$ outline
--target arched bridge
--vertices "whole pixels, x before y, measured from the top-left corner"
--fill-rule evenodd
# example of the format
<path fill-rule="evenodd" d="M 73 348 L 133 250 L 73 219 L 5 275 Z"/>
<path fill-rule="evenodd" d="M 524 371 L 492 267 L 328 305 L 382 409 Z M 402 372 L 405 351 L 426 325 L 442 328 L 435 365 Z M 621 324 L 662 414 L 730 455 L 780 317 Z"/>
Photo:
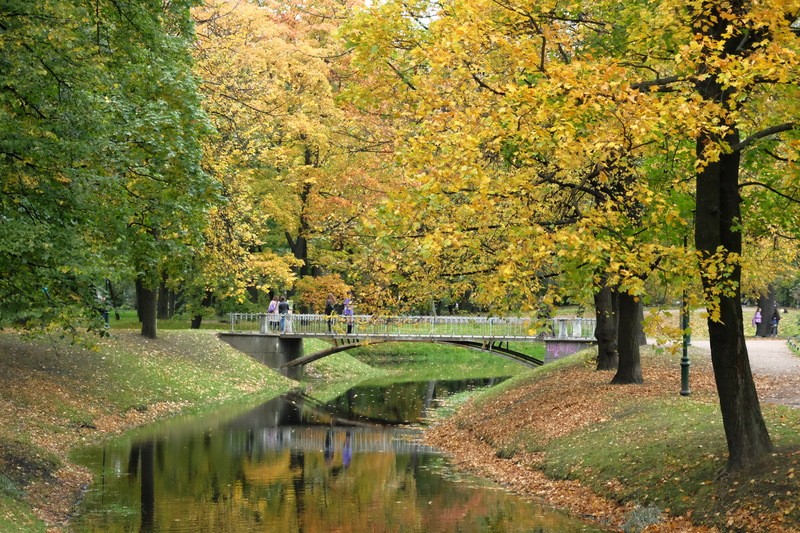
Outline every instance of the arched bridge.
<path fill-rule="evenodd" d="M 445 343 L 476 349 L 511 358 L 532 366 L 541 365 L 542 361 L 512 348 L 510 343 L 525 342 L 543 342 L 547 343 L 548 359 L 557 358 L 594 342 L 595 318 L 559 317 L 543 321 L 524 317 L 440 316 L 389 316 L 357 315 L 349 317 L 336 315 L 294 314 L 287 315 L 232 313 L 230 317 L 230 332 L 220 336 L 244 352 L 253 352 L 236 345 L 235 338 L 243 336 L 256 337 L 266 341 L 274 339 L 276 347 L 283 343 L 288 345 L 292 339 L 318 338 L 330 342 L 332 347 L 312 354 L 304 355 L 301 348 L 278 363 L 263 362 L 273 367 L 288 368 L 298 367 L 338 352 L 370 344 L 385 342 L 412 342 Z"/>

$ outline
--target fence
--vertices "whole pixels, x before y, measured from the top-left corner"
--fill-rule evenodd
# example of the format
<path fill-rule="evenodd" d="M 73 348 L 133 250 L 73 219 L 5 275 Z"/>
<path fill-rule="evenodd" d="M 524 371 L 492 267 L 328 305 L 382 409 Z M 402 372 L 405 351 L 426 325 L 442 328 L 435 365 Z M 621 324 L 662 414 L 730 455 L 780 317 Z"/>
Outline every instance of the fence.
<path fill-rule="evenodd" d="M 389 316 L 357 315 L 349 317 L 338 315 L 290 314 L 285 315 L 265 314 L 231 313 L 230 318 L 230 332 L 235 333 L 257 332 L 263 334 L 281 334 L 306 337 L 338 337 L 343 335 L 409 338 L 518 339 L 523 340 L 548 339 L 594 339 L 595 318 L 559 317 L 542 320 L 520 317 L 442 316 Z"/>

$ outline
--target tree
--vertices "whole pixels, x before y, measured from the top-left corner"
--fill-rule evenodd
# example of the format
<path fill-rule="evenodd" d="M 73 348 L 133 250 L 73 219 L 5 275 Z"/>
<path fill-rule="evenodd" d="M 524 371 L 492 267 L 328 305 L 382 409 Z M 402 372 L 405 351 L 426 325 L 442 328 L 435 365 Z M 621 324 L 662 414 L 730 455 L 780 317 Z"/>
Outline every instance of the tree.
<path fill-rule="evenodd" d="M 407 294 L 441 286 L 441 279 L 464 280 L 473 297 L 498 312 L 522 307 L 525 312 L 568 296 L 588 301 L 595 280 L 605 277 L 634 296 L 633 304 L 643 297 L 643 282 L 660 256 L 674 248 L 676 228 L 684 221 L 665 194 L 657 196 L 640 181 L 639 161 L 661 137 L 651 125 L 659 120 L 657 112 L 642 111 L 647 94 L 614 95 L 614 77 L 620 70 L 610 63 L 572 67 L 582 53 L 595 53 L 579 35 L 549 44 L 560 22 L 554 14 L 525 12 L 528 6 L 473 2 L 445 7 L 433 17 L 427 4 L 381 4 L 349 38 L 358 44 L 356 58 L 370 73 L 385 64 L 385 88 L 378 98 L 396 98 L 397 115 L 412 117 L 400 131 L 407 143 L 398 154 L 398 171 L 415 178 L 415 186 L 399 194 L 383 212 L 386 247 L 402 248 L 403 260 L 386 255 L 387 277 L 404 281 L 396 288 Z M 605 85 L 593 98 L 588 97 L 594 84 Z M 664 224 L 662 214 L 669 214 L 670 224 Z M 645 235 L 649 245 L 638 246 Z"/>
<path fill-rule="evenodd" d="M 160 278 L 157 267 L 167 253 L 159 254 L 144 242 L 152 240 L 159 230 L 163 248 L 172 242 L 174 254 L 185 232 L 193 227 L 192 216 L 202 209 L 206 190 L 197 171 L 196 136 L 203 131 L 203 118 L 198 112 L 194 81 L 188 74 L 189 2 L 136 1 L 123 4 L 101 1 L 88 5 L 56 0 L 48 3 L 12 2 L 3 6 L 0 37 L 7 52 L 2 62 L 3 84 L 0 100 L 6 124 L 1 139 L 3 243 L 2 260 L 3 319 L 36 319 L 36 324 L 60 323 L 70 328 L 80 316 L 97 318 L 96 298 L 106 278 L 118 278 L 133 270 L 140 279 Z M 166 223 L 157 228 L 151 223 L 157 211 Z"/>
<path fill-rule="evenodd" d="M 486 301 L 529 305 L 541 297 L 543 272 L 571 273 L 560 277 L 559 289 L 565 291 L 584 273 L 583 287 L 608 283 L 633 305 L 644 295 L 644 281 L 654 268 L 681 283 L 691 279 L 692 267 L 701 279 L 708 311 L 712 353 L 729 450 L 729 469 L 740 468 L 770 448 L 747 360 L 741 317 L 742 195 L 738 176 L 743 166 L 770 179 L 751 184 L 792 202 L 797 158 L 796 104 L 797 38 L 791 28 L 797 8 L 775 2 L 766 9 L 742 2 L 687 5 L 677 2 L 564 4 L 474 1 L 442 4 L 433 16 L 415 18 L 427 5 L 384 3 L 374 9 L 389 20 L 364 22 L 360 52 L 365 63 L 388 66 L 386 74 L 398 78 L 392 88 L 405 87 L 399 109 L 417 119 L 404 136 L 408 144 L 399 157 L 403 170 L 418 178 L 417 189 L 390 206 L 389 239 L 403 238 L 404 251 L 427 272 L 414 281 L 445 275 L 453 264 L 472 276 Z M 693 221 L 699 269 L 680 244 Z M 768 201 L 747 203 L 756 216 L 770 210 Z M 797 215 L 794 204 L 778 220 L 787 221 Z M 633 311 L 623 322 L 632 339 Z M 778 224 L 787 235 L 797 226 Z M 596 283 L 585 283 L 588 272 Z"/>
<path fill-rule="evenodd" d="M 772 446 L 760 409 L 747 355 L 741 307 L 741 266 L 738 259 L 742 253 L 740 194 L 740 175 L 743 148 L 756 141 L 797 127 L 790 121 L 766 126 L 749 124 L 740 118 L 748 99 L 760 100 L 763 84 L 779 86 L 794 79 L 797 74 L 785 69 L 795 62 L 785 60 L 789 50 L 797 50 L 798 42 L 790 27 L 798 13 L 776 5 L 769 15 L 744 2 L 721 4 L 708 2 L 699 5 L 693 15 L 694 43 L 701 53 L 691 57 L 696 71 L 693 88 L 708 107 L 709 120 L 697 132 L 697 153 L 700 165 L 696 178 L 696 208 L 695 243 L 700 255 L 702 280 L 707 299 L 712 302 L 712 317 L 708 321 L 712 357 L 729 451 L 728 468 L 742 468 L 770 450 Z M 730 268 L 724 273 L 731 283 L 721 288 L 720 262 Z M 749 126 L 758 128 L 749 139 L 741 140 L 741 129 Z M 734 69 L 748 67 L 740 74 Z"/>
<path fill-rule="evenodd" d="M 238 224 L 238 232 L 249 237 L 241 242 L 241 279 L 254 280 L 259 289 L 291 289 L 295 279 L 346 270 L 356 214 L 380 197 L 383 186 L 378 176 L 371 173 L 376 167 L 371 158 L 381 148 L 358 109 L 338 98 L 349 81 L 348 64 L 342 40 L 334 33 L 354 5 L 322 1 L 290 6 L 266 2 L 222 1 L 210 3 L 195 11 L 199 37 L 195 53 L 207 110 L 219 133 L 206 145 L 206 168 L 222 185 L 229 202 L 226 224 Z M 279 261 L 295 270 L 293 277 L 287 277 Z M 256 273 L 253 262 L 270 268 Z"/>
<path fill-rule="evenodd" d="M 177 271 L 200 247 L 205 213 L 214 199 L 214 187 L 200 168 L 201 136 L 209 131 L 200 106 L 196 82 L 193 74 L 190 47 L 193 36 L 189 9 L 193 2 L 144 2 L 139 5 L 131 4 L 124 11 L 115 6 L 97 11 L 96 22 L 111 43 L 117 43 L 112 60 L 115 94 L 122 102 L 115 120 L 126 127 L 116 131 L 115 142 L 120 149 L 115 186 L 109 189 L 109 199 L 121 212 L 123 253 L 132 266 L 137 290 L 137 304 L 142 324 L 142 336 L 156 338 L 156 306 L 158 289 L 165 276 Z"/>
<path fill-rule="evenodd" d="M 601 280 L 601 284 L 594 296 L 596 324 L 594 335 L 598 345 L 597 370 L 616 370 L 619 362 L 618 343 L 618 336 L 619 318 L 617 301 L 618 293 Z"/>

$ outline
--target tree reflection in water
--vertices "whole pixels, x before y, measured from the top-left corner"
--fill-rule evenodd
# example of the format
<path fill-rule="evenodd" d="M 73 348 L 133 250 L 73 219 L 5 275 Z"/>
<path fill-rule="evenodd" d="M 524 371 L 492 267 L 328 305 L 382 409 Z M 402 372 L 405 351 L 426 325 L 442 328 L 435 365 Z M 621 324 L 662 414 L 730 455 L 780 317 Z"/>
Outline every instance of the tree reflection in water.
<path fill-rule="evenodd" d="M 464 482 L 449 474 L 443 458 L 432 450 L 413 441 L 414 431 L 384 425 L 387 418 L 409 419 L 409 408 L 420 416 L 437 394 L 438 384 L 423 383 L 407 386 L 419 395 L 415 399 L 403 398 L 398 392 L 363 389 L 328 402 L 306 402 L 301 398 L 278 399 L 223 422 L 202 418 L 180 427 L 168 426 L 158 433 L 133 438 L 100 448 L 85 450 L 82 463 L 102 469 L 104 481 L 91 489 L 75 522 L 77 531 L 138 531 L 142 532 L 187 531 L 371 532 L 390 531 L 428 532 L 539 531 L 558 532 L 592 530 L 584 525 L 554 513 L 545 512 L 513 496 L 497 490 Z M 403 407 L 374 405 L 398 397 Z"/>

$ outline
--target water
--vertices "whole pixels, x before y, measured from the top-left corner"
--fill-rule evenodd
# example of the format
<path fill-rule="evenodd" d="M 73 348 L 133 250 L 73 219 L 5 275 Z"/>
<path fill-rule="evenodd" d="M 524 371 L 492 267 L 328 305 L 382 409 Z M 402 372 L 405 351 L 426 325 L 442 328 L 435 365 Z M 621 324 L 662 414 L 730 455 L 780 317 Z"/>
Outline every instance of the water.
<path fill-rule="evenodd" d="M 474 383 L 460 382 L 430 382 L 353 389 L 328 402 L 293 393 L 243 413 L 219 412 L 199 418 L 176 420 L 135 433 L 105 446 L 82 450 L 77 460 L 99 472 L 74 522 L 73 530 L 92 532 L 263 532 L 296 533 L 337 532 L 554 532 L 599 531 L 556 513 L 548 512 L 492 486 L 453 474 L 441 454 L 415 441 L 415 430 L 404 425 L 419 421 L 436 398 Z"/>

